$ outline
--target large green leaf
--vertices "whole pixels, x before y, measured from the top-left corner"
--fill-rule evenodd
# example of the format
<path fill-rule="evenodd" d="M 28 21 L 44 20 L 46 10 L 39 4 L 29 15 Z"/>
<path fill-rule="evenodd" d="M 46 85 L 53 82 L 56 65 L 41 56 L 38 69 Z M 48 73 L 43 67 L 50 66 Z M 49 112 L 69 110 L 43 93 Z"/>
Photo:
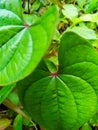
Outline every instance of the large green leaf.
<path fill-rule="evenodd" d="M 19 86 L 19 94 L 23 105 L 26 110 L 35 121 L 44 127 L 48 130 L 76 130 L 80 127 L 86 122 L 95 114 L 97 106 L 98 83 L 98 54 L 96 50 L 84 39 L 78 35 L 73 32 L 67 32 L 62 35 L 61 42 L 59 52 L 59 68 L 58 72 L 49 72 L 49 71 L 46 67 L 46 65 L 42 62 L 32 75 L 20 82 L 17 86 Z M 30 83 L 29 81 L 28 79 L 30 79 Z"/>
<path fill-rule="evenodd" d="M 56 7 L 55 6 L 51 7 L 50 8 L 40 19 L 40 20 L 35 23 L 35 24 L 28 26 L 22 18 L 21 15 L 21 9 L 18 10 L 17 8 L 20 8 L 21 2 L 21 0 L 10 0 L 12 1 L 6 0 L 1 0 L 0 5 L 0 51 L 0 84 L 1 86 L 5 85 L 10 84 L 24 78 L 32 72 L 38 64 L 45 53 L 51 42 L 51 40 L 55 26 L 56 26 L 56 21 L 58 16 L 58 12 Z M 15 7 L 14 5 L 15 3 Z M 16 6 L 16 10 L 15 8 Z"/>

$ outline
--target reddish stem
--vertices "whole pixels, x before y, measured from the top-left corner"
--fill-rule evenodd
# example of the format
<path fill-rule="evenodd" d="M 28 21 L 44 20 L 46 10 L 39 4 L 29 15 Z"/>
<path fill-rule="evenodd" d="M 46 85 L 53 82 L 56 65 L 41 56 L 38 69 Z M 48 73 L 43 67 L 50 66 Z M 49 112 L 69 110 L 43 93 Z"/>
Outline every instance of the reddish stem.
<path fill-rule="evenodd" d="M 57 72 L 53 72 L 52 74 L 51 72 L 51 76 L 55 77 L 59 74 Z"/>
<path fill-rule="evenodd" d="M 25 28 L 29 28 L 29 25 L 28 24 L 24 24 L 24 25 Z"/>

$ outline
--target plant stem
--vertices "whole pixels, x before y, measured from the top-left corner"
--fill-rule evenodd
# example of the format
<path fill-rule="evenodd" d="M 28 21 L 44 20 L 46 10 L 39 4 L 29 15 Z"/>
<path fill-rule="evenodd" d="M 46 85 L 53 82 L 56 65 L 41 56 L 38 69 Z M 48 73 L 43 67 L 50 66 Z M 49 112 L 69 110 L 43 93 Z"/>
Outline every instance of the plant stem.
<path fill-rule="evenodd" d="M 96 126 L 95 129 L 96 130 L 98 130 Z"/>
<path fill-rule="evenodd" d="M 23 0 L 23 4 L 22 5 L 24 9 L 25 6 L 25 0 Z"/>
<path fill-rule="evenodd" d="M 30 0 L 28 0 L 28 14 L 30 14 Z"/>
<path fill-rule="evenodd" d="M 26 119 L 32 123 L 35 128 L 35 130 L 37 130 L 37 128 L 35 124 L 31 119 L 31 118 L 24 113 L 21 109 L 8 99 L 4 100 L 3 104 L 6 106 L 19 114 L 20 114 Z"/>

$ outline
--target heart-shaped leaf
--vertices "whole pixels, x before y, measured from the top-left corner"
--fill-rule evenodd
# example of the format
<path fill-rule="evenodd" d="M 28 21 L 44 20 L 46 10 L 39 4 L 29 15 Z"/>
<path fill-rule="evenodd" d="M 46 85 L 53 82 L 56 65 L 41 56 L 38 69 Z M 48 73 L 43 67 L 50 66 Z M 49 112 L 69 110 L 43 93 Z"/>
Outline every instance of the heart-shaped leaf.
<path fill-rule="evenodd" d="M 23 19 L 22 17 L 21 4 L 21 0 L 1 0 L 0 3 L 0 84 L 1 86 L 5 85 L 10 84 L 24 78 L 32 72 L 38 64 L 45 53 L 51 42 L 51 40 L 56 23 L 57 18 L 58 16 L 58 12 L 56 7 L 55 6 L 51 7 L 50 8 L 40 19 L 39 21 L 32 25 L 27 25 Z M 18 9 L 19 7 L 19 11 Z"/>
<path fill-rule="evenodd" d="M 74 32 L 67 32 L 62 35 L 61 42 L 59 52 L 59 68 L 58 72 L 49 72 L 47 68 L 46 70 L 46 65 L 42 62 L 32 75 L 18 84 L 19 88 L 19 94 L 24 107 L 31 116 L 35 121 L 49 130 L 76 130 L 80 127 L 92 117 L 96 111 L 97 102 L 98 84 L 98 54 L 96 50 L 84 39 L 82 38 Z"/>

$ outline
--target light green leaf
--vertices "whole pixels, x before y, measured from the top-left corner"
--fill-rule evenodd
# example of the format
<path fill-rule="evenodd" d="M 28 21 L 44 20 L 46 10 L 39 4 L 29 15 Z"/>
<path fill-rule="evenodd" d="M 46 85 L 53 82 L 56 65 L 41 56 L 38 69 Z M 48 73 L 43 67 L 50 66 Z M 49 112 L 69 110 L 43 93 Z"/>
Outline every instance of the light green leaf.
<path fill-rule="evenodd" d="M 68 30 L 70 30 L 78 34 L 82 37 L 89 40 L 96 40 L 97 38 L 97 36 L 94 30 L 91 29 L 86 26 L 75 26 L 72 28 Z"/>
<path fill-rule="evenodd" d="M 23 105 L 26 110 L 35 122 L 36 122 L 42 126 L 49 130 L 75 130 L 79 128 L 91 118 L 95 113 L 97 108 L 98 82 L 98 52 L 92 47 L 90 43 L 75 33 L 73 32 L 67 32 L 62 35 L 59 53 L 59 71 L 57 72 L 52 72 L 48 70 L 45 64 L 40 64 L 38 68 L 34 71 L 36 72 L 29 76 L 29 77 L 17 84 L 21 86 L 21 89 L 19 86 L 19 94 Z M 28 79 L 30 79 L 30 83 L 29 81 Z"/>
<path fill-rule="evenodd" d="M 66 18 L 68 18 L 72 20 L 78 16 L 78 11 L 76 7 L 72 4 L 65 4 L 63 8 L 64 8 L 62 11 L 62 12 Z"/>
<path fill-rule="evenodd" d="M 58 16 L 57 6 L 52 6 L 40 19 L 40 20 L 30 26 L 23 22 L 16 14 L 10 11 L 5 9 L 1 9 L 0 18 L 0 25 L 1 23 L 0 32 L 0 64 L 0 84 L 1 86 L 5 85 L 10 84 L 24 78 L 32 72 L 38 64 L 45 53 L 51 42 L 51 41 L 56 24 L 56 23 Z M 8 32 L 7 37 L 5 34 Z M 1 13 L 4 11 L 5 11 L 5 13 Z"/>
<path fill-rule="evenodd" d="M 82 21 L 86 22 L 85 21 L 89 22 L 93 22 L 94 23 L 95 22 L 98 26 L 98 13 L 93 13 L 95 14 L 85 14 L 81 16 L 80 17 L 75 19 L 74 23 L 76 24 L 80 22 L 84 22 Z"/>
<path fill-rule="evenodd" d="M 83 8 L 83 7 L 86 3 L 87 0 L 76 0 L 79 6 Z"/>
<path fill-rule="evenodd" d="M 22 130 L 22 116 L 21 115 L 17 115 L 14 121 L 14 125 L 13 123 L 14 130 Z"/>

